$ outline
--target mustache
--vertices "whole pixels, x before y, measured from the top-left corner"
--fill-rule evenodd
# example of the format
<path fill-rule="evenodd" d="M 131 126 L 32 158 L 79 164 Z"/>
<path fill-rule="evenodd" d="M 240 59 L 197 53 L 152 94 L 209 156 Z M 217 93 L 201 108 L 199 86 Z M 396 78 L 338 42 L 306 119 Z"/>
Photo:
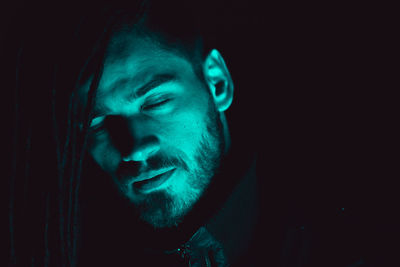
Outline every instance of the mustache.
<path fill-rule="evenodd" d="M 119 178 L 132 177 L 137 177 L 144 173 L 146 173 L 172 167 L 182 168 L 188 171 L 189 169 L 185 161 L 179 156 L 172 156 L 163 154 L 165 155 L 156 155 L 147 159 L 147 160 L 142 162 L 130 161 L 122 161 L 119 166 L 116 173 Z"/>

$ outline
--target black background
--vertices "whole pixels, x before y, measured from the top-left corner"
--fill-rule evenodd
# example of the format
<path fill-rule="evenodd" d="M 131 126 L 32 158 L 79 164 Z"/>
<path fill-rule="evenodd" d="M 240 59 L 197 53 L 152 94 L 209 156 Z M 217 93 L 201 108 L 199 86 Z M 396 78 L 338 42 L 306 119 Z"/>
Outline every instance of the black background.
<path fill-rule="evenodd" d="M 388 82 L 387 75 L 393 72 L 388 51 L 392 36 L 389 32 L 392 16 L 380 8 L 363 4 L 315 4 L 248 1 L 194 1 L 205 31 L 215 38 L 216 46 L 225 58 L 235 83 L 235 98 L 232 108 L 228 113 L 230 120 L 246 121 L 246 127 L 236 127 L 236 130 L 249 132 L 249 145 L 256 147 L 258 152 L 258 171 L 262 193 L 263 220 L 268 221 L 279 214 L 287 229 L 296 229 L 305 225 L 311 228 L 310 257 L 328 261 L 325 266 L 349 266 L 361 259 L 369 266 L 395 266 L 399 261 L 396 256 L 399 233 L 397 176 L 392 167 L 397 164 L 393 139 L 396 120 L 391 120 L 395 106 L 391 101 L 391 94 L 385 90 L 396 88 Z M 22 1 L 14 1 L 1 8 L 1 24 L 2 42 L 5 46 L 2 51 L 5 80 L 12 83 L 13 71 L 6 64 L 14 59 L 13 38 L 19 34 L 13 28 L 18 23 L 30 23 L 20 16 L 20 8 L 24 7 L 51 10 L 51 6 L 41 2 L 22 4 Z M 9 108 L 7 100 L 7 88 L 4 86 L 3 107 Z M 5 130 L 9 129 L 5 118 Z M 8 148 L 10 144 L 6 142 L 3 147 Z"/>

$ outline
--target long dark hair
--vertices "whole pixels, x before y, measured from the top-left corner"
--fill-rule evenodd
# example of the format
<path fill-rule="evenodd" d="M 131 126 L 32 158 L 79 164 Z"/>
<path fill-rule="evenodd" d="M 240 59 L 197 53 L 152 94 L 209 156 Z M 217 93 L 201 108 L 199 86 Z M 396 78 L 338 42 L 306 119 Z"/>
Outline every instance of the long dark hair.
<path fill-rule="evenodd" d="M 157 32 L 169 47 L 183 53 L 195 64 L 201 62 L 204 51 L 195 25 L 189 26 L 190 13 L 184 14 L 180 10 L 182 2 L 176 0 L 175 7 L 172 2 L 137 0 L 124 5 L 113 6 L 100 4 L 83 6 L 78 11 L 72 6 L 26 6 L 21 15 L 24 19 L 15 25 L 10 33 L 9 47 L 15 53 L 10 53 L 8 62 L 14 69 L 10 83 L 13 101 L 11 109 L 12 119 L 11 172 L 9 182 L 9 266 L 77 266 L 80 232 L 80 203 L 79 196 L 82 174 L 85 163 L 89 124 L 96 91 L 102 72 L 103 62 L 108 40 L 112 32 L 127 25 L 132 26 L 145 17 L 145 26 L 153 32 Z M 79 105 L 78 87 L 89 80 L 90 86 L 86 104 Z M 164 14 L 166 7 L 176 12 L 176 15 Z M 51 14 L 45 10 L 52 10 Z"/>
<path fill-rule="evenodd" d="M 87 16 L 84 10 L 77 14 L 78 19 L 70 26 L 61 21 L 65 18 L 54 10 L 53 14 L 25 10 L 27 17 L 44 16 L 33 21 L 36 26 L 20 25 L 21 36 L 16 43 L 15 72 L 13 86 L 13 120 L 11 170 L 9 185 L 9 238 L 10 266 L 76 266 L 79 234 L 79 191 L 88 138 L 88 131 L 95 94 L 102 72 L 106 44 L 118 12 L 104 7 L 92 11 L 96 18 Z M 77 88 L 88 75 L 92 77 L 87 102 L 82 109 L 79 104 Z M 135 14 L 140 15 L 143 2 L 135 7 Z"/>

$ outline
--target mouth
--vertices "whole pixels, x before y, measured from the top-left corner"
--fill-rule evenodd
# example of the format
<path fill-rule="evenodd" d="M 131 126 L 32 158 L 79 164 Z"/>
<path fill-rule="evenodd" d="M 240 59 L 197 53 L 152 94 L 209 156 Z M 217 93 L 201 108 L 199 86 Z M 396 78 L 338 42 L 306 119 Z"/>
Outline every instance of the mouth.
<path fill-rule="evenodd" d="M 159 188 L 168 181 L 176 169 L 174 168 L 172 169 L 171 169 L 156 175 L 147 179 L 143 179 L 132 183 L 132 187 L 135 191 L 139 193 L 144 194 L 148 193 Z"/>

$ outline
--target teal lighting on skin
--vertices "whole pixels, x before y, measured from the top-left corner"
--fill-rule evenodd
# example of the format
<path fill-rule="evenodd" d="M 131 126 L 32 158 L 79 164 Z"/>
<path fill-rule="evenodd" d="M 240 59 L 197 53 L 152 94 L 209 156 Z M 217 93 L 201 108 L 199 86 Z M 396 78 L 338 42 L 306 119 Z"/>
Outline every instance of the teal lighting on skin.
<path fill-rule="evenodd" d="M 176 226 L 200 197 L 209 184 L 216 170 L 219 166 L 220 160 L 229 147 L 229 134 L 225 117 L 223 112 L 231 106 L 233 95 L 233 83 L 220 53 L 213 49 L 203 63 L 205 82 L 200 80 L 194 70 L 192 63 L 177 53 L 165 50 L 148 38 L 140 37 L 131 32 L 119 32 L 113 35 L 106 54 L 103 73 L 97 91 L 94 110 L 94 116 L 91 122 L 89 151 L 96 163 L 113 179 L 122 195 L 138 208 L 142 220 L 157 228 Z M 88 85 L 81 87 L 81 102 L 84 103 Z M 152 183 L 148 181 L 158 178 L 163 182 Z M 133 166 L 137 167 L 134 171 L 129 171 Z"/>

